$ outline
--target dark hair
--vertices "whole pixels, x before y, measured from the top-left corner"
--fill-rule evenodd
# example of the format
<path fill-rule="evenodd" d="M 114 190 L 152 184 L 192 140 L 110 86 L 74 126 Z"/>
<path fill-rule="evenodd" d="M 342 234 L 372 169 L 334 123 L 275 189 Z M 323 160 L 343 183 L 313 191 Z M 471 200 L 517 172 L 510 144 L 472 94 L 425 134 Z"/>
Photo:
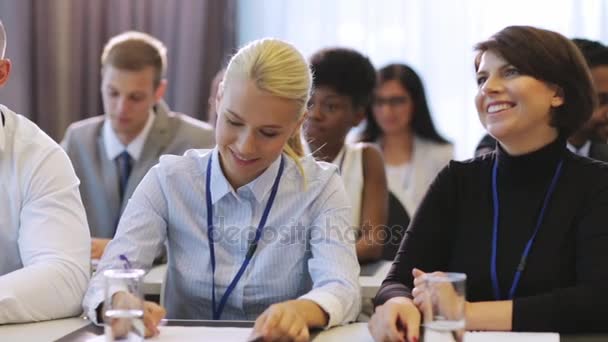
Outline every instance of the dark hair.
<path fill-rule="evenodd" d="M 394 80 L 399 82 L 404 89 L 409 93 L 413 103 L 414 111 L 411 125 L 413 131 L 416 135 L 429 140 L 444 144 L 450 143 L 445 139 L 435 129 L 427 102 L 424 87 L 420 78 L 412 68 L 404 64 L 389 64 L 378 71 L 377 76 L 378 86 L 385 82 Z M 371 107 L 369 107 L 366 114 L 367 120 L 364 132 L 363 131 L 361 141 L 371 142 L 375 141 L 383 134 L 374 117 Z"/>
<path fill-rule="evenodd" d="M 354 107 L 368 107 L 371 101 L 376 80 L 375 73 L 375 69 L 368 58 L 354 50 L 345 48 L 327 48 L 319 51 L 312 55 L 310 59 L 310 64 L 313 74 L 313 88 L 324 86 L 328 86 L 341 95 L 348 96 L 351 100 Z"/>
<path fill-rule="evenodd" d="M 587 63 L 587 64 L 590 69 L 599 66 L 608 66 L 608 47 L 597 41 L 593 41 L 585 39 L 579 38 L 574 38 L 572 40 L 580 50 Z"/>
<path fill-rule="evenodd" d="M 525 74 L 540 80 L 559 87 L 564 97 L 564 105 L 553 109 L 552 113 L 551 124 L 558 129 L 560 135 L 567 137 L 579 128 L 591 115 L 596 103 L 591 77 L 585 61 L 581 53 L 574 43 L 559 33 L 529 26 L 509 26 L 495 34 L 491 38 L 476 45 L 475 70 L 478 70 L 481 57 L 484 52 L 491 51 L 499 55 L 509 63 Z"/>

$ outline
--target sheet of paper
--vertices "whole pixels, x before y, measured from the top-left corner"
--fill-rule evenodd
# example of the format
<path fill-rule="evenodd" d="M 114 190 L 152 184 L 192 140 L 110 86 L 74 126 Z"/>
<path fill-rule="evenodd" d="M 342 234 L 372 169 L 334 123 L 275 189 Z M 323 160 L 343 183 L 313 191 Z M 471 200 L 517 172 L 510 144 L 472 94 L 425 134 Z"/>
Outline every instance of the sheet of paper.
<path fill-rule="evenodd" d="M 148 339 L 145 341 L 171 342 L 210 341 L 235 342 L 243 342 L 247 341 L 253 328 L 226 328 L 208 327 L 160 326 L 160 335 L 152 339 Z M 559 334 L 555 333 L 524 333 L 502 332 L 466 332 L 464 342 L 560 342 Z M 324 332 L 314 340 L 325 341 L 343 340 L 343 337 L 350 341 L 373 341 L 365 326 L 360 324 L 350 326 L 334 328 Z M 452 342 L 453 340 L 447 335 L 426 330 L 425 335 L 425 341 L 436 342 Z M 87 340 L 87 342 L 105 342 L 105 336 L 100 336 Z M 359 325 L 366 328 L 356 329 L 352 330 Z"/>
<path fill-rule="evenodd" d="M 243 342 L 247 341 L 253 328 L 230 328 L 208 327 L 201 327 L 167 326 L 160 326 L 160 335 L 152 339 L 148 339 L 145 341 L 172 342 L 207 341 L 238 342 Z M 105 342 L 105 338 L 103 335 L 87 340 L 87 342 Z"/>
<path fill-rule="evenodd" d="M 531 333 L 509 332 L 465 332 L 464 342 L 486 342 L 490 341 L 495 342 L 560 342 L 559 334 L 555 333 Z M 450 333 L 442 333 L 426 329 L 424 337 L 424 342 L 455 342 L 455 340 Z"/>
<path fill-rule="evenodd" d="M 560 340 L 559 334 L 555 333 L 532 333 L 510 332 L 466 332 L 464 342 L 485 342 L 489 341 L 496 342 L 510 342 L 514 341 L 519 342 L 559 342 Z"/>

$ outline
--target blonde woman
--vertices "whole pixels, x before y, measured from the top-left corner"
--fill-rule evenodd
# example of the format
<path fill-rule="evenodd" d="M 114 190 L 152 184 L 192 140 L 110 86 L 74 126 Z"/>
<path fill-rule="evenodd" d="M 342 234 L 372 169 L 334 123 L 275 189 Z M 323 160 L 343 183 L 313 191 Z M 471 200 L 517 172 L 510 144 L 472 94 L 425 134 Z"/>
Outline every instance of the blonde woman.
<path fill-rule="evenodd" d="M 168 242 L 168 265 L 165 301 L 167 318 L 179 319 L 256 320 L 254 334 L 266 340 L 308 340 L 310 327 L 328 327 L 354 320 L 360 308 L 358 277 L 359 270 L 352 233 L 348 232 L 350 213 L 344 188 L 335 166 L 314 161 L 312 157 L 301 158 L 299 131 L 310 95 L 312 77 L 306 61 L 294 47 L 280 40 L 266 39 L 253 42 L 240 50 L 229 63 L 217 97 L 218 117 L 216 132 L 217 146 L 212 150 L 190 150 L 183 156 L 165 156 L 144 178 L 128 204 L 113 241 L 109 244 L 84 300 L 84 309 L 95 319 L 103 298 L 103 284 L 100 274 L 106 269 L 122 267 L 119 255 L 124 254 L 134 267 L 148 269 L 164 241 Z M 148 335 L 158 334 L 157 325 L 165 311 L 154 303 L 146 303 L 145 321 Z M 112 301 L 120 301 L 124 293 L 116 293 Z"/>

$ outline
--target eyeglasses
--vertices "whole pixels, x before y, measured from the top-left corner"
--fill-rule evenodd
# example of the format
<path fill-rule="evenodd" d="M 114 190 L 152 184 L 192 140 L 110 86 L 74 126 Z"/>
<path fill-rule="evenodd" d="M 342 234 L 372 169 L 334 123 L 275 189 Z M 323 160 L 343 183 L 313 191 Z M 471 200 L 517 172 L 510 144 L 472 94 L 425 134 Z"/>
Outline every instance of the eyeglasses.
<path fill-rule="evenodd" d="M 393 108 L 404 105 L 408 102 L 408 98 L 405 96 L 395 96 L 393 97 L 389 97 L 385 98 L 381 97 L 375 97 L 373 101 L 373 106 L 376 107 L 382 107 L 383 105 L 387 105 L 392 108 Z"/>

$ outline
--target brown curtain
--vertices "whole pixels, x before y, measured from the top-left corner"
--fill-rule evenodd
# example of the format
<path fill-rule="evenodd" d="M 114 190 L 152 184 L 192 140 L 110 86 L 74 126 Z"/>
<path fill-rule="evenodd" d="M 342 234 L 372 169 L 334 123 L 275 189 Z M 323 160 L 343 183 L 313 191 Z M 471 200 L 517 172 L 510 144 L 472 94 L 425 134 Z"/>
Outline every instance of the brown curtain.
<path fill-rule="evenodd" d="M 60 140 L 66 128 L 71 122 L 103 113 L 100 95 L 100 55 L 104 44 L 112 36 L 126 30 L 137 30 L 150 33 L 164 42 L 168 50 L 168 68 L 167 77 L 169 85 L 165 98 L 173 110 L 183 112 L 200 119 L 206 119 L 207 103 L 210 81 L 236 47 L 236 0 L 0 0 L 0 18 L 4 23 L 8 36 L 7 57 L 11 59 L 13 67 L 8 84 L 0 92 L 0 102 L 33 120 L 54 139 Z"/>

